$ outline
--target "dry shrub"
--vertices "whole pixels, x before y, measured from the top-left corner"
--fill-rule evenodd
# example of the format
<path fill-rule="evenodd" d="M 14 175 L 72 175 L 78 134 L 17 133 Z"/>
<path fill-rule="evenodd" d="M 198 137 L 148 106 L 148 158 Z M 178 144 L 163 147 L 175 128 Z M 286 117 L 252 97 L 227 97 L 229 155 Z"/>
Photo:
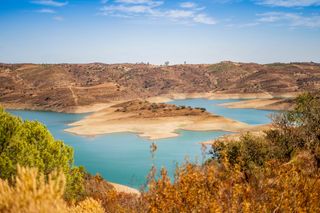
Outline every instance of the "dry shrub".
<path fill-rule="evenodd" d="M 62 173 L 54 172 L 49 174 L 47 178 L 36 169 L 34 168 L 23 168 L 18 165 L 17 174 L 14 181 L 14 185 L 9 184 L 7 180 L 0 179 L 0 212 L 11 213 L 55 213 L 57 212 L 62 213 L 73 212 L 71 213 L 92 212 L 99 213 L 104 211 L 99 202 L 89 198 L 81 202 L 77 205 L 69 206 L 67 204 L 63 199 L 66 182 L 65 177 Z"/>
<path fill-rule="evenodd" d="M 73 213 L 101 213 L 105 212 L 105 211 L 99 202 L 91 198 L 88 198 L 83 201 L 79 202 L 78 205 L 74 206 L 75 207 L 70 208 L 68 212 Z"/>
<path fill-rule="evenodd" d="M 310 158 L 306 157 L 311 155 L 303 155 L 286 164 L 279 163 L 275 161 L 268 162 L 266 166 L 256 171 L 248 181 L 244 174 L 241 170 L 239 166 L 230 166 L 226 161 L 219 164 L 212 163 L 201 166 L 187 164 L 179 169 L 177 178 L 174 183 L 170 182 L 165 170 L 162 171 L 161 177 L 150 185 L 150 190 L 142 195 L 142 201 L 146 206 L 146 212 L 320 212 L 320 180 L 320 172 Z M 305 168 L 306 164 L 310 167 Z"/>

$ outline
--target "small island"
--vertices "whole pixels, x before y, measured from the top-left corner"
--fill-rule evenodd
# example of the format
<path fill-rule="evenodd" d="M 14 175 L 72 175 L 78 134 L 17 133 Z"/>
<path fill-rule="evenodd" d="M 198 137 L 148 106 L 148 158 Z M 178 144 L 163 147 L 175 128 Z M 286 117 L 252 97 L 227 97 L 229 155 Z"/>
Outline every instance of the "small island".
<path fill-rule="evenodd" d="M 74 134 L 92 136 L 104 134 L 123 132 L 130 132 L 137 133 L 139 136 L 151 139 L 159 139 L 179 136 L 178 135 L 177 130 L 210 131 L 224 131 L 237 132 L 250 127 L 248 124 L 226 118 L 207 112 L 205 108 L 195 108 L 184 106 L 178 106 L 170 104 L 160 103 L 153 103 L 143 100 L 137 99 L 116 104 L 96 112 L 77 122 L 70 124 L 71 128 L 64 130 Z"/>

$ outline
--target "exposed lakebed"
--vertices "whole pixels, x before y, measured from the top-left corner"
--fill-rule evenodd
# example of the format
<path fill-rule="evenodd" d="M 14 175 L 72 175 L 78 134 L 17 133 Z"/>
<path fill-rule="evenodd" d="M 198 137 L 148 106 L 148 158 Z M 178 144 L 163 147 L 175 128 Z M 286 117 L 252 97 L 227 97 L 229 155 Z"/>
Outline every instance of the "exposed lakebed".
<path fill-rule="evenodd" d="M 153 163 L 159 169 L 164 166 L 168 169 L 170 175 L 173 176 L 176 164 L 184 162 L 186 157 L 193 161 L 195 160 L 202 161 L 201 147 L 200 142 L 210 140 L 228 133 L 221 131 L 207 131 L 203 132 L 197 131 L 177 131 L 181 134 L 177 137 L 157 140 L 150 140 L 140 137 L 133 133 L 116 133 L 91 137 L 87 137 L 75 135 L 65 132 L 64 129 L 68 128 L 68 124 L 78 121 L 85 117 L 88 114 L 73 114 L 37 111 L 9 110 L 12 113 L 28 120 L 37 120 L 45 124 L 49 129 L 56 139 L 62 140 L 67 144 L 73 147 L 75 152 L 75 164 L 85 166 L 87 170 L 93 174 L 98 173 L 109 181 L 114 182 L 136 188 L 138 188 L 145 183 L 146 177 Z M 257 125 L 269 123 L 271 111 L 251 109 L 230 109 L 218 105 L 224 103 L 239 101 L 235 99 L 221 100 L 193 99 L 186 99 L 184 100 L 176 100 L 168 103 L 184 106 L 201 107 L 206 108 L 209 112 L 253 125 Z M 156 143 L 158 148 L 153 161 L 150 152 L 150 146 L 152 142 Z"/>

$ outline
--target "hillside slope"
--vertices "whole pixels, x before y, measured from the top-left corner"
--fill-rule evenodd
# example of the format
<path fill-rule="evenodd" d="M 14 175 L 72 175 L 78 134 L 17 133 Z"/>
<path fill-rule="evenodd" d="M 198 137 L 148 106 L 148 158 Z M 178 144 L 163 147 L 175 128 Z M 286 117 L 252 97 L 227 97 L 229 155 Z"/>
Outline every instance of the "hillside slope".
<path fill-rule="evenodd" d="M 230 94 L 269 93 L 275 96 L 282 94 L 316 90 L 320 88 L 320 65 L 315 63 L 265 64 L 222 62 L 214 65 L 190 65 L 158 66 L 142 64 L 115 64 L 111 65 L 98 63 L 88 64 L 57 64 L 53 65 L 43 64 L 0 64 L 0 104 L 10 108 L 21 108 L 60 111 L 72 111 L 78 107 L 113 101 L 131 100 L 138 98 L 144 98 L 181 93 L 217 93 Z"/>

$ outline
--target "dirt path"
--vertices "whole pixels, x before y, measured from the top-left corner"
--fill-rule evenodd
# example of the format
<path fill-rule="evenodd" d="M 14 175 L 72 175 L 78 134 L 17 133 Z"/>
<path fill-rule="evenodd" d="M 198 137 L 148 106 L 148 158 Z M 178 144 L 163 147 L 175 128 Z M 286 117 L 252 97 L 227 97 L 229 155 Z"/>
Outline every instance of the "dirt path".
<path fill-rule="evenodd" d="M 78 98 L 74 92 L 71 86 L 69 86 L 69 90 L 71 91 L 72 95 L 72 96 L 74 100 L 75 105 L 78 106 Z"/>

